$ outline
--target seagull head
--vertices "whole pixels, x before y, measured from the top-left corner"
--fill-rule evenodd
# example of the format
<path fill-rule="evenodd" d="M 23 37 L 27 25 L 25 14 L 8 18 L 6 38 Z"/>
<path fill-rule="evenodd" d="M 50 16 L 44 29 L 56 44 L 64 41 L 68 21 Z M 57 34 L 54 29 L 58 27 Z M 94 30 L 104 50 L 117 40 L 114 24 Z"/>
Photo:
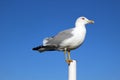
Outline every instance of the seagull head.
<path fill-rule="evenodd" d="M 76 21 L 76 24 L 74 25 L 79 26 L 89 24 L 93 24 L 95 22 L 92 20 L 90 20 L 85 17 L 81 16 L 83 17 L 79 17 Z"/>

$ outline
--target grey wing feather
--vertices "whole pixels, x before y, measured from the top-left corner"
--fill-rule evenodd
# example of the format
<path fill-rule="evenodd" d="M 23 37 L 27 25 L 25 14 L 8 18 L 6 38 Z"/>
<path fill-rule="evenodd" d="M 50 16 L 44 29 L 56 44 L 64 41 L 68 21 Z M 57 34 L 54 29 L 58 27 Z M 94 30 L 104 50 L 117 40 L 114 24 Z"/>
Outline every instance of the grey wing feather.
<path fill-rule="evenodd" d="M 48 45 L 52 45 L 59 46 L 60 43 L 65 40 L 73 36 L 71 32 L 73 31 L 73 28 L 67 30 L 65 30 L 59 33 L 55 36 L 53 37 L 47 38 L 42 42 L 46 42 L 43 44 Z"/>

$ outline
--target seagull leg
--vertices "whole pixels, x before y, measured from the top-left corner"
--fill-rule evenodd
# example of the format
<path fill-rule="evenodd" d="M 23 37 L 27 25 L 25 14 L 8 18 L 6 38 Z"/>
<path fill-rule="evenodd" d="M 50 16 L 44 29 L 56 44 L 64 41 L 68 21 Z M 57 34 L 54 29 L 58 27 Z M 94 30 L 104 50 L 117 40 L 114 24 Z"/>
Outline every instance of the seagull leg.
<path fill-rule="evenodd" d="M 71 58 L 70 55 L 70 51 L 68 51 L 68 60 L 72 59 Z"/>
<path fill-rule="evenodd" d="M 64 55 L 66 61 L 67 59 L 66 52 L 67 48 L 64 49 Z"/>
<path fill-rule="evenodd" d="M 68 64 L 69 65 L 72 61 L 70 57 L 70 50 L 68 50 L 68 56 L 66 61 Z"/>

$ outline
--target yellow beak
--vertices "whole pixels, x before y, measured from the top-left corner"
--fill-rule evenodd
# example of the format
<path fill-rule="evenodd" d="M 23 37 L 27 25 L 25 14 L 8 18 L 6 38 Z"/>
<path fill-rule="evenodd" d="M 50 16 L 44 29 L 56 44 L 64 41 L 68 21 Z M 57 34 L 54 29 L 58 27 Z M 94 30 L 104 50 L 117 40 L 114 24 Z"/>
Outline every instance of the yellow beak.
<path fill-rule="evenodd" d="M 88 20 L 89 25 L 90 24 L 93 24 L 95 22 L 92 20 Z"/>

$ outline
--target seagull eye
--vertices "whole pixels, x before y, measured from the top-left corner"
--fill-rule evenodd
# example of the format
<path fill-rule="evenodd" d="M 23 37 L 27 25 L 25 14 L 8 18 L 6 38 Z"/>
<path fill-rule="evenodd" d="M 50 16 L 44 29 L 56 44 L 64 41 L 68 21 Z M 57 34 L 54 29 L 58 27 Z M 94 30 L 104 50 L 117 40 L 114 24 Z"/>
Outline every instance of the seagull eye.
<path fill-rule="evenodd" d="M 82 18 L 82 20 L 85 20 L 85 18 Z"/>

